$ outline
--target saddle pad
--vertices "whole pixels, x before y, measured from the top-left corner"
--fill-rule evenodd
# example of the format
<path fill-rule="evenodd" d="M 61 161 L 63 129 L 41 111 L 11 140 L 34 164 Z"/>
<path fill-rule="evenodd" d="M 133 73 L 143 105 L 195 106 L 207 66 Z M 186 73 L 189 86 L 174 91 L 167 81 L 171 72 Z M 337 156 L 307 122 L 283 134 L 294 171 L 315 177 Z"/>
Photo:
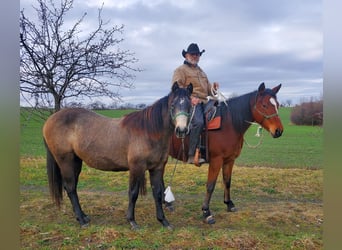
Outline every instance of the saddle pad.
<path fill-rule="evenodd" d="M 211 120 L 208 123 L 208 130 L 211 130 L 220 129 L 221 125 L 221 116 L 217 116 L 215 117 Z"/>

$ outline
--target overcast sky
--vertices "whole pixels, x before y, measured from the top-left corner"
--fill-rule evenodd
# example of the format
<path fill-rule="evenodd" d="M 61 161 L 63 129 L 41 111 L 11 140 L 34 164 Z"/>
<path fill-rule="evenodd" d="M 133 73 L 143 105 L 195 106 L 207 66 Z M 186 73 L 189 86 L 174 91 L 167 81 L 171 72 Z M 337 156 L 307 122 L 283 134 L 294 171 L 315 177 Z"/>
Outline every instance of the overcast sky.
<path fill-rule="evenodd" d="M 182 50 L 187 48 L 189 44 L 193 42 L 199 44 L 200 50 L 205 49 L 201 57 L 199 64 L 206 73 L 211 82 L 216 81 L 220 83 L 220 89 L 226 97 L 243 94 L 255 90 L 261 82 L 265 82 L 266 87 L 273 87 L 281 83 L 282 87 L 278 94 L 279 101 L 284 103 L 288 100 L 292 100 L 292 104 L 312 98 L 321 98 L 323 94 L 323 43 L 322 20 L 322 0 L 195 0 L 75 0 L 73 12 L 75 20 L 87 11 L 87 16 L 83 24 L 84 29 L 92 29 L 92 22 L 96 22 L 98 9 L 104 2 L 104 7 L 102 15 L 103 19 L 118 25 L 124 24 L 124 32 L 122 36 L 125 40 L 120 46 L 133 52 L 139 61 L 135 66 L 145 70 L 137 74 L 134 82 L 135 88 L 130 90 L 120 90 L 125 102 L 135 104 L 143 103 L 150 104 L 169 93 L 171 86 L 171 80 L 174 69 L 183 63 Z M 21 0 L 21 9 L 25 7 L 25 15 L 30 16 L 29 6 L 37 3 L 33 0 Z M 106 98 L 100 101 L 106 102 Z"/>

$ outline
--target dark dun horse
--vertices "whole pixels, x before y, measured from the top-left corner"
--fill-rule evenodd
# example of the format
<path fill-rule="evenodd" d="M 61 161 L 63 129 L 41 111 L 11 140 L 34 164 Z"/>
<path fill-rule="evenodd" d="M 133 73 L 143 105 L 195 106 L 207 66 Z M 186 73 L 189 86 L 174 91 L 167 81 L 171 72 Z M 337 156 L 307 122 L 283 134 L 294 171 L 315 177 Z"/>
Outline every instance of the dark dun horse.
<path fill-rule="evenodd" d="M 232 171 L 235 160 L 240 154 L 243 144 L 244 138 L 244 134 L 251 124 L 251 122 L 257 122 L 275 138 L 280 137 L 283 131 L 283 127 L 280 119 L 278 115 L 278 110 L 279 104 L 277 100 L 276 95 L 280 88 L 281 84 L 271 89 L 266 89 L 264 83 L 259 86 L 258 90 L 241 96 L 226 100 L 227 106 L 223 103 L 219 104 L 222 108 L 222 121 L 220 130 L 212 130 L 208 131 L 208 147 L 209 165 L 207 182 L 206 186 L 207 192 L 202 206 L 203 216 L 205 221 L 210 224 L 216 223 L 211 213 L 209 206 L 210 200 L 216 184 L 217 178 L 221 168 L 222 170 L 224 186 L 224 202 L 227 206 L 227 210 L 232 212 L 236 211 L 235 206 L 231 199 L 230 194 Z M 179 151 L 181 147 L 180 139 L 172 138 L 170 151 L 170 155 L 175 158 L 181 155 Z M 187 146 L 185 142 L 185 151 L 187 151 Z"/>
<path fill-rule="evenodd" d="M 47 120 L 43 128 L 43 135 L 47 150 L 47 169 L 50 191 L 52 197 L 59 207 L 63 194 L 62 188 L 64 187 L 73 207 L 77 219 L 82 226 L 87 224 L 91 219 L 82 211 L 77 194 L 77 184 L 83 161 L 90 167 L 105 171 L 129 171 L 129 201 L 127 219 L 133 228 L 138 228 L 135 218 L 134 211 L 139 192 L 143 194 L 146 190 L 145 171 L 149 171 L 151 185 L 155 202 L 157 219 L 166 227 L 172 228 L 164 215 L 162 207 L 165 187 L 163 177 L 165 163 L 168 158 L 170 136 L 175 132 L 178 137 L 183 137 L 187 132 L 190 108 L 191 108 L 190 97 L 192 90 L 192 84 L 187 89 L 181 88 L 175 83 L 170 94 L 157 101 L 152 105 L 143 110 L 132 113 L 120 119 L 108 118 L 84 109 L 65 109 L 55 113 Z"/>

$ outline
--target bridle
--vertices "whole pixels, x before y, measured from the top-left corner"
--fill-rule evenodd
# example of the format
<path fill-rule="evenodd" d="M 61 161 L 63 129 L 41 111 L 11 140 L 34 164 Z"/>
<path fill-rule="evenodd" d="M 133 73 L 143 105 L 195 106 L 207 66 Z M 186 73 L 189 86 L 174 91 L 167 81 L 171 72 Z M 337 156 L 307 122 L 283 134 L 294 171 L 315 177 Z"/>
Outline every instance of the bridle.
<path fill-rule="evenodd" d="M 183 115 L 187 117 L 190 117 L 190 113 L 183 111 L 179 112 L 176 114 L 174 114 L 174 105 L 171 105 L 170 109 L 169 110 L 170 115 L 173 122 L 175 121 L 177 117 Z"/>
<path fill-rule="evenodd" d="M 268 115 L 269 114 L 266 114 L 258 109 L 256 103 L 257 105 L 258 92 L 255 96 L 255 100 L 254 104 L 253 109 L 263 116 L 263 117 L 262 121 L 258 124 L 262 125 L 264 121 L 273 117 L 278 116 L 278 112 L 276 112 L 272 114 Z"/>
<path fill-rule="evenodd" d="M 170 113 L 172 121 L 176 121 L 174 120 L 179 116 L 183 115 L 187 117 L 190 117 L 190 113 L 189 113 L 182 111 L 178 113 L 175 115 L 173 115 L 173 111 L 174 109 L 172 106 L 170 109 Z"/>

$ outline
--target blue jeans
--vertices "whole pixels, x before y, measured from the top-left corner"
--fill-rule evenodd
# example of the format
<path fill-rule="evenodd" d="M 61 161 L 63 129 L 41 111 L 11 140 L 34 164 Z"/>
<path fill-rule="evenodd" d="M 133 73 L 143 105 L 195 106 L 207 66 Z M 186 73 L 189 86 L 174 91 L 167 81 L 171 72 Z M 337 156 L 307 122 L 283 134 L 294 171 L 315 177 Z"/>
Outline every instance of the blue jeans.
<path fill-rule="evenodd" d="M 194 156 L 196 148 L 200 146 L 200 136 L 205 124 L 204 121 L 204 107 L 203 103 L 200 103 L 193 107 L 195 109 L 190 125 L 190 131 L 189 146 L 189 150 L 188 155 L 190 156 Z"/>

